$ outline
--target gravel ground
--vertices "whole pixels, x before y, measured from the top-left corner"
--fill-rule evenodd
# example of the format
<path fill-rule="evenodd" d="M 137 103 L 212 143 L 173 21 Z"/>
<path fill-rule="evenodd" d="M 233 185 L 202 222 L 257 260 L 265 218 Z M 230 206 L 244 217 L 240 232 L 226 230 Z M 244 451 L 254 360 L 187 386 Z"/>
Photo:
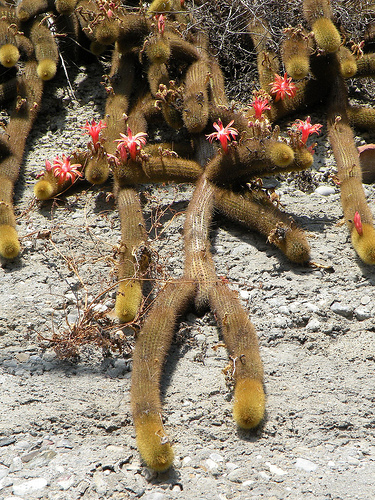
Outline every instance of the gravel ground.
<path fill-rule="evenodd" d="M 111 314 L 115 296 L 115 250 L 120 238 L 119 220 L 110 194 L 111 184 L 94 188 L 84 183 L 54 202 L 39 204 L 33 200 L 34 179 L 46 159 L 86 144 L 86 138 L 78 127 L 89 119 L 102 117 L 104 89 L 91 83 L 101 77 L 96 65 L 76 74 L 74 100 L 60 86 L 64 75 L 48 85 L 42 111 L 30 137 L 24 171 L 16 191 L 19 234 L 22 238 L 22 255 L 17 261 L 0 263 L 0 379 L 2 388 L 0 410 L 0 499 L 129 499 L 156 500 L 179 499 L 196 500 L 255 499 L 369 499 L 375 490 L 375 395 L 375 304 L 374 299 L 375 269 L 361 263 L 352 249 L 342 215 L 338 189 L 329 178 L 336 168 L 324 132 L 319 139 L 311 178 L 315 183 L 310 193 L 299 190 L 295 178 L 266 181 L 275 186 L 284 207 L 309 233 L 313 261 L 326 267 L 299 267 L 290 263 L 261 237 L 218 217 L 212 227 L 212 245 L 218 272 L 239 294 L 257 330 L 265 369 L 267 414 L 263 427 L 252 433 L 240 432 L 231 418 L 231 394 L 222 371 L 229 361 L 211 313 L 197 319 L 191 312 L 184 318 L 167 362 L 163 384 L 165 425 L 175 445 L 175 468 L 159 476 L 143 466 L 136 449 L 129 402 L 131 352 L 109 354 L 106 350 L 85 345 L 78 362 L 60 361 L 47 339 L 69 329 L 82 315 L 87 303 L 99 315 Z M 145 212 L 158 261 L 159 277 L 180 275 L 183 261 L 181 229 L 192 186 L 142 186 Z M 112 328 L 133 344 L 133 329 L 121 327 L 108 318 Z M 375 216 L 375 186 L 365 186 L 367 196 Z M 362 135 L 357 143 L 371 142 L 371 136 Z"/>

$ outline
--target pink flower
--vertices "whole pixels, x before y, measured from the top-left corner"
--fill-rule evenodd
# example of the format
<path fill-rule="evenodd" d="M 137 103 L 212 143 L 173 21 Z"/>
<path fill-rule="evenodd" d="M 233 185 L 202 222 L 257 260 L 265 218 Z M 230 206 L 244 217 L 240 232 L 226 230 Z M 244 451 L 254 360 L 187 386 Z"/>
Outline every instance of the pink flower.
<path fill-rule="evenodd" d="M 66 157 L 63 153 L 61 160 L 58 155 L 57 155 L 53 161 L 53 172 L 59 183 L 63 183 L 69 180 L 73 183 L 77 177 L 82 177 L 82 173 L 78 169 L 82 164 L 70 164 L 70 157 Z M 50 163 L 47 159 L 46 164 L 47 169 L 47 160 L 50 165 Z"/>
<path fill-rule="evenodd" d="M 294 123 L 297 127 L 298 130 L 302 132 L 301 139 L 302 143 L 306 144 L 307 140 L 310 135 L 315 133 L 319 135 L 322 125 L 320 124 L 311 125 L 311 119 L 309 115 L 305 121 L 304 121 L 297 119 Z"/>
<path fill-rule="evenodd" d="M 106 123 L 105 123 L 100 120 L 97 124 L 94 119 L 93 119 L 90 126 L 89 121 L 86 121 L 86 125 L 82 127 L 81 127 L 84 131 L 84 133 L 86 133 L 90 135 L 92 139 L 93 145 L 96 152 L 99 146 L 99 135 L 102 129 L 107 127 Z"/>
<path fill-rule="evenodd" d="M 354 223 L 355 229 L 356 229 L 358 234 L 361 235 L 363 234 L 363 229 L 361 219 L 361 217 L 358 211 L 356 211 L 354 217 Z"/>
<path fill-rule="evenodd" d="M 163 34 L 165 30 L 165 17 L 163 14 L 159 14 L 155 16 L 158 22 L 158 30 L 160 34 Z"/>
<path fill-rule="evenodd" d="M 131 159 L 135 160 L 139 152 L 146 143 L 147 134 L 143 132 L 138 132 L 133 138 L 130 126 L 127 129 L 127 135 L 120 133 L 121 138 L 113 142 L 118 142 L 117 149 L 119 151 L 121 158 L 124 158 L 124 154 L 125 152 L 129 154 Z"/>
<path fill-rule="evenodd" d="M 259 120 L 262 119 L 262 113 L 267 110 L 270 110 L 271 108 L 268 104 L 268 100 L 265 98 L 257 97 L 251 104 L 255 111 L 255 118 Z"/>
<path fill-rule="evenodd" d="M 270 93 L 275 96 L 275 102 L 279 101 L 284 99 L 286 95 L 291 98 L 296 95 L 296 87 L 292 81 L 291 82 L 292 78 L 288 78 L 286 72 L 282 78 L 280 75 L 275 74 L 275 81 L 270 84 L 271 88 Z"/>
<path fill-rule="evenodd" d="M 220 117 L 217 123 L 215 121 L 212 126 L 218 131 L 207 135 L 206 134 L 206 138 L 211 142 L 215 139 L 220 141 L 222 147 L 225 154 L 229 153 L 228 152 L 228 142 L 235 138 L 238 134 L 237 130 L 231 126 L 234 122 L 234 120 L 230 121 L 230 123 L 224 128 Z"/>

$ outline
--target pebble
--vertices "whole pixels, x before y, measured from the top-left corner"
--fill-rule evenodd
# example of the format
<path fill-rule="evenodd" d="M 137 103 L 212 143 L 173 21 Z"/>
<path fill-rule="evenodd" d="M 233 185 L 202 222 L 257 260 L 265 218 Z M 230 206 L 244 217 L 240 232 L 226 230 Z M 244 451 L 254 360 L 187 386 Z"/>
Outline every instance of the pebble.
<path fill-rule="evenodd" d="M 351 306 L 343 304 L 339 302 L 334 302 L 330 307 L 333 312 L 339 315 L 347 318 L 351 317 L 353 313 L 353 309 Z"/>
<path fill-rule="evenodd" d="M 248 471 L 246 469 L 242 468 L 237 468 L 233 470 L 227 476 L 230 481 L 237 483 L 241 483 L 246 480 L 248 475 Z"/>
<path fill-rule="evenodd" d="M 73 485 L 75 480 L 75 476 L 73 475 L 67 475 L 60 477 L 57 481 L 57 483 L 62 490 L 67 490 Z"/>
<path fill-rule="evenodd" d="M 214 452 L 215 453 L 211 453 L 209 456 L 210 459 L 216 462 L 222 462 L 224 461 L 224 457 L 223 456 L 219 454 Z"/>
<path fill-rule="evenodd" d="M 42 478 L 36 478 L 14 485 L 13 486 L 13 493 L 22 497 L 33 493 L 46 487 L 48 483 L 46 479 Z"/>
<path fill-rule="evenodd" d="M 218 473 L 218 466 L 217 462 L 216 462 L 209 458 L 210 459 L 205 460 L 204 464 L 207 471 L 215 475 L 216 474 Z"/>
<path fill-rule="evenodd" d="M 287 472 L 277 466 L 270 463 L 271 462 L 266 462 L 266 466 L 267 465 L 269 469 L 272 474 L 281 475 L 279 476 L 287 474 Z"/>
<path fill-rule="evenodd" d="M 249 292 L 245 290 L 240 290 L 239 295 L 240 293 L 240 298 L 244 300 L 247 300 L 249 297 Z"/>
<path fill-rule="evenodd" d="M 143 500 L 166 500 L 166 498 L 167 498 L 165 494 L 160 492 L 152 492 L 147 494 L 142 497 Z"/>
<path fill-rule="evenodd" d="M 306 326 L 306 328 L 308 331 L 315 332 L 320 330 L 321 325 L 320 321 L 316 318 L 311 318 L 308 322 Z"/>
<path fill-rule="evenodd" d="M 362 321 L 368 319 L 372 316 L 371 312 L 367 310 L 368 309 L 361 307 L 359 307 L 354 310 L 354 313 L 355 317 L 358 321 Z"/>
<path fill-rule="evenodd" d="M 304 470 L 308 472 L 312 472 L 316 470 L 318 467 L 318 465 L 311 461 L 307 459 L 301 458 L 297 458 L 295 465 L 296 468 Z"/>
<path fill-rule="evenodd" d="M 366 305 L 371 302 L 371 297 L 367 295 L 366 295 L 362 297 L 360 301 L 361 303 L 361 305 Z"/>
<path fill-rule="evenodd" d="M 332 194 L 335 194 L 335 190 L 334 188 L 329 186 L 321 185 L 322 186 L 318 186 L 315 190 L 315 194 L 316 193 L 322 196 L 328 196 Z"/>

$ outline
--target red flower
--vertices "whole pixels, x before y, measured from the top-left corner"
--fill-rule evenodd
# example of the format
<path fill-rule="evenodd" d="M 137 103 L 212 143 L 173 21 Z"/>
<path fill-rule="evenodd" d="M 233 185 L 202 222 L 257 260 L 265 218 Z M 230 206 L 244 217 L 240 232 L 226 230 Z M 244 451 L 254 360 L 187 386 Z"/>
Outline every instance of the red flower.
<path fill-rule="evenodd" d="M 271 88 L 270 93 L 275 96 L 275 102 L 279 101 L 284 99 L 286 95 L 291 98 L 296 95 L 296 87 L 292 81 L 292 77 L 288 78 L 286 72 L 282 78 L 280 75 L 275 74 L 275 81 L 270 84 Z"/>
<path fill-rule="evenodd" d="M 356 211 L 354 217 L 354 223 L 355 229 L 356 229 L 358 234 L 361 235 L 363 234 L 363 229 L 361 219 L 361 217 L 358 211 Z"/>
<path fill-rule="evenodd" d="M 57 155 L 53 161 L 53 172 L 59 183 L 63 183 L 69 180 L 73 183 L 77 177 L 82 177 L 82 173 L 78 169 L 82 164 L 70 164 L 70 157 L 66 157 L 63 153 L 62 155 L 62 159 Z M 47 159 L 46 164 L 47 169 L 47 161 L 50 166 L 50 163 Z"/>
<path fill-rule="evenodd" d="M 307 140 L 310 135 L 315 133 L 319 135 L 322 125 L 320 124 L 311 125 L 311 119 L 309 115 L 305 121 L 304 121 L 297 119 L 294 123 L 297 127 L 298 130 L 302 132 L 301 139 L 302 143 L 306 144 Z"/>
<path fill-rule="evenodd" d="M 213 139 L 219 140 L 223 149 L 224 153 L 228 153 L 228 142 L 235 138 L 238 134 L 237 130 L 231 126 L 234 122 L 234 120 L 230 121 L 230 123 L 224 128 L 220 117 L 217 123 L 215 121 L 212 126 L 218 131 L 207 135 L 206 134 L 206 138 L 212 143 Z"/>
<path fill-rule="evenodd" d="M 163 34 L 165 30 L 165 16 L 162 14 L 158 14 L 154 17 L 157 19 L 158 23 L 158 32 L 161 34 Z"/>
<path fill-rule="evenodd" d="M 121 158 L 125 159 L 124 156 L 125 150 L 129 154 L 131 159 L 135 160 L 139 152 L 146 143 L 146 139 L 147 135 L 146 133 L 142 132 L 137 133 L 133 138 L 131 130 L 128 126 L 127 131 L 127 135 L 120 133 L 121 138 L 113 142 L 118 142 L 117 149 L 119 151 Z"/>
<path fill-rule="evenodd" d="M 259 97 L 257 97 L 251 104 L 255 111 L 255 118 L 260 120 L 261 118 L 262 120 L 262 113 L 267 110 L 270 110 L 271 108 L 268 104 L 268 99 Z"/>
<path fill-rule="evenodd" d="M 84 131 L 84 133 L 86 133 L 90 135 L 92 139 L 93 145 L 96 152 L 99 146 L 99 135 L 102 129 L 107 127 L 106 123 L 105 123 L 100 120 L 97 124 L 94 119 L 93 119 L 90 126 L 89 121 L 86 121 L 86 125 L 82 127 L 81 127 Z"/>

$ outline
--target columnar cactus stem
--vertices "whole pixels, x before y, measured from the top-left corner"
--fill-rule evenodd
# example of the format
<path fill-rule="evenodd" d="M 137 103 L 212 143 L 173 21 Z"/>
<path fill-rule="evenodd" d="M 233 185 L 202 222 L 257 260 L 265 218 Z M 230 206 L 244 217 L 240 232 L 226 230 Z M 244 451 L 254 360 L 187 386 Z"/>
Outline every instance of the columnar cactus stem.
<path fill-rule="evenodd" d="M 330 0 L 303 0 L 303 11 L 305 18 L 309 23 L 313 31 L 315 40 L 320 49 L 328 53 L 336 52 L 339 48 L 341 43 L 341 36 L 331 20 L 332 14 Z"/>
<path fill-rule="evenodd" d="M 35 54 L 38 63 L 37 72 L 39 77 L 43 80 L 50 80 L 56 75 L 58 59 L 59 58 L 57 45 L 55 38 L 46 24 L 46 21 L 43 21 L 43 17 L 37 17 L 32 23 L 29 35 L 34 46 Z"/>
<path fill-rule="evenodd" d="M 124 322 L 130 322 L 135 318 L 142 303 L 142 280 L 140 279 L 148 267 L 149 261 L 146 245 L 147 241 L 147 234 L 141 206 L 137 192 L 132 187 L 120 186 L 116 178 L 115 180 L 115 194 L 117 202 L 120 219 L 121 229 L 121 238 L 120 259 L 118 269 L 118 278 L 120 282 L 116 300 L 115 309 L 116 314 L 119 319 Z"/>
<path fill-rule="evenodd" d="M 133 369 L 131 393 L 131 400 L 134 423 L 136 429 L 137 445 L 142 457 L 147 465 L 158 471 L 166 470 L 173 464 L 173 450 L 163 427 L 161 411 L 160 390 L 160 381 L 163 365 L 171 344 L 178 316 L 183 313 L 193 295 L 196 286 L 194 282 L 184 277 L 180 280 L 168 282 L 158 295 L 141 331 L 138 337 L 133 355 Z"/>
<path fill-rule="evenodd" d="M 227 154 L 218 154 L 209 162 L 206 168 L 206 176 L 213 182 L 220 184 L 236 181 L 243 181 L 247 182 L 253 178 L 264 175 L 277 173 L 285 171 L 297 171 L 309 168 L 312 164 L 313 158 L 310 152 L 305 148 L 298 148 L 294 151 L 289 145 L 271 138 L 262 140 L 254 139 L 243 141 L 239 146 L 231 148 Z"/>
<path fill-rule="evenodd" d="M 328 134 L 337 165 L 341 194 L 341 201 L 346 222 L 350 231 L 352 243 L 361 260 L 368 264 L 375 264 L 375 230 L 373 226 L 373 219 L 371 211 L 367 204 L 362 184 L 362 176 L 358 151 L 354 143 L 353 133 L 349 125 L 346 109 L 347 105 L 347 97 L 345 85 L 341 76 L 338 73 L 332 85 L 331 104 L 328 117 Z M 359 218 L 359 226 L 355 222 L 355 217 Z"/>
<path fill-rule="evenodd" d="M 37 76 L 36 70 L 37 66 L 36 61 L 30 61 L 25 64 L 24 73 L 19 77 L 18 86 L 18 97 L 16 101 L 15 107 L 11 114 L 9 123 L 6 128 L 1 142 L 5 142 L 5 149 L 9 148 L 9 151 L 4 156 L 0 164 L 0 255 L 7 258 L 15 258 L 18 254 L 20 250 L 20 246 L 17 235 L 15 218 L 13 210 L 13 192 L 14 184 L 17 180 L 25 146 L 27 136 L 37 115 L 42 95 L 43 85 Z"/>
<path fill-rule="evenodd" d="M 234 420 L 241 429 L 250 429 L 258 426 L 264 417 L 265 407 L 265 396 L 263 386 L 263 367 L 259 352 L 258 341 L 255 329 L 241 305 L 237 294 L 229 289 L 225 283 L 217 283 L 209 288 L 209 300 L 210 306 L 216 316 L 223 335 L 223 339 L 233 364 L 233 376 L 235 383 L 233 413 Z"/>
<path fill-rule="evenodd" d="M 281 250 L 292 262 L 301 263 L 305 263 L 309 261 L 310 257 L 310 249 L 304 233 L 301 229 L 297 227 L 293 219 L 289 216 L 281 211 L 275 206 L 264 192 L 260 190 L 254 190 L 236 193 L 227 189 L 216 187 L 215 188 L 215 207 L 231 219 L 263 234 L 267 239 Z"/>
<path fill-rule="evenodd" d="M 121 173 L 119 177 L 122 186 L 154 182 L 156 183 L 167 182 L 195 182 L 203 171 L 199 164 L 194 161 L 172 156 L 167 153 L 164 155 L 155 151 L 153 155 L 146 158 L 141 162 L 137 162 L 129 161 L 121 167 Z"/>
<path fill-rule="evenodd" d="M 190 65 L 186 73 L 185 82 L 184 109 L 182 115 L 185 125 L 190 133 L 198 133 L 203 131 L 207 125 L 209 113 L 208 93 L 207 91 L 209 80 L 209 61 L 206 53 L 207 47 L 207 40 L 203 35 L 197 37 L 197 44 L 201 55 L 200 59 Z"/>
<path fill-rule="evenodd" d="M 309 61 L 313 48 L 312 39 L 306 31 L 301 28 L 294 29 L 290 28 L 285 30 L 285 36 L 281 45 L 281 50 L 282 58 L 287 74 L 295 80 L 299 80 L 308 76 L 310 69 L 310 65 Z"/>

